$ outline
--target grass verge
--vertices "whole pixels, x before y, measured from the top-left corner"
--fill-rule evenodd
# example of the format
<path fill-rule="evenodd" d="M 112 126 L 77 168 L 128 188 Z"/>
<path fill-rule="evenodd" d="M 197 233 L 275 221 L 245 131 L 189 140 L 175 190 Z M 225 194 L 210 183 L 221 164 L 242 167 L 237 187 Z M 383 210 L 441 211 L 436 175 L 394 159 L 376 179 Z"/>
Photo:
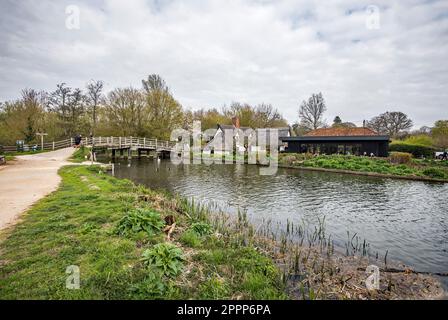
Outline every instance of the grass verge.
<path fill-rule="evenodd" d="M 120 180 L 103 173 L 98 166 L 69 166 L 61 169 L 62 183 L 58 190 L 37 203 L 14 228 L 2 232 L 0 248 L 0 299 L 240 299 L 282 299 L 286 297 L 280 271 L 268 256 L 259 252 L 251 243 L 243 243 L 226 228 L 225 223 L 213 225 L 208 219 L 205 211 L 191 203 L 140 187 L 127 180 Z M 66 268 L 72 265 L 80 266 L 80 290 L 70 290 L 66 288 Z"/>
<path fill-rule="evenodd" d="M 80 146 L 73 154 L 69 161 L 71 161 L 75 163 L 80 163 L 86 161 L 90 156 L 90 148 L 88 148 L 84 146 Z"/>

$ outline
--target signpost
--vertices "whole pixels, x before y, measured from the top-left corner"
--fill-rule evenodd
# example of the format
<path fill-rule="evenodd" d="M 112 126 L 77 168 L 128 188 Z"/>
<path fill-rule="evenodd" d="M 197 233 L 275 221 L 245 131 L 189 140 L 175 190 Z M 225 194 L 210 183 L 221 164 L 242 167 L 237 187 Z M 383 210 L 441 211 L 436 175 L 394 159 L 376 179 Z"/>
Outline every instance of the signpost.
<path fill-rule="evenodd" d="M 41 137 L 41 149 L 43 152 L 44 148 L 44 136 L 49 135 L 46 133 L 36 133 L 36 135 Z"/>

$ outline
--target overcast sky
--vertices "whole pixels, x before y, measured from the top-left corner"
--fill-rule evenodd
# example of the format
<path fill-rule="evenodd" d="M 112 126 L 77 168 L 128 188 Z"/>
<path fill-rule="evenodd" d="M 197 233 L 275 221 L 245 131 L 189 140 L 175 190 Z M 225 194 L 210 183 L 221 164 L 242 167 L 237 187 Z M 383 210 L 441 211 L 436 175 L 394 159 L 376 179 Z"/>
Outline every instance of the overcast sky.
<path fill-rule="evenodd" d="M 107 90 L 120 86 L 141 87 L 141 80 L 149 74 L 158 73 L 166 80 L 176 98 L 185 108 L 218 107 L 237 101 L 253 104 L 270 103 L 277 107 L 290 123 L 296 122 L 299 103 L 315 92 L 322 92 L 328 107 L 326 118 L 330 123 L 337 114 L 344 120 L 357 123 L 383 112 L 398 110 L 406 113 L 414 120 L 415 126 L 430 125 L 437 119 L 448 119 L 448 1 L 370 1 L 338 0 L 326 1 L 276 0 L 228 1 L 124 0 L 98 1 L 0 0 L 0 101 L 17 98 L 24 87 L 52 91 L 57 83 L 64 82 L 73 87 L 83 87 L 91 79 L 105 80 Z M 66 11 L 67 5 L 75 5 L 80 9 L 79 29 L 67 28 L 65 23 L 74 21 Z M 374 4 L 379 10 L 379 20 L 366 7 Z"/>

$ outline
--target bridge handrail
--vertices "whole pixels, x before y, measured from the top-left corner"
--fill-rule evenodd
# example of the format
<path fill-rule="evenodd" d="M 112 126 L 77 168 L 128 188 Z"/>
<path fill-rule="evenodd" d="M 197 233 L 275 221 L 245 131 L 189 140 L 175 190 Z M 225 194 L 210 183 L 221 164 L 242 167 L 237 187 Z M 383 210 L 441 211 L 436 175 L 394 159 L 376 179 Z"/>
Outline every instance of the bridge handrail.
<path fill-rule="evenodd" d="M 153 138 L 139 137 L 131 137 L 133 136 L 125 137 L 103 136 L 97 136 L 92 138 L 88 137 L 82 138 L 82 143 L 85 145 L 92 145 L 92 143 L 97 146 L 126 147 L 130 147 L 134 146 L 143 148 L 148 147 L 158 149 L 170 149 L 174 146 L 176 142 L 172 141 L 161 140 Z M 74 138 L 69 138 L 67 139 L 49 142 L 44 142 L 43 146 L 43 150 L 56 150 L 60 149 L 74 146 Z M 17 151 L 17 146 L 3 146 L 3 151 Z M 38 143 L 36 144 L 30 144 L 27 146 L 32 146 L 37 145 L 37 149 L 40 150 L 42 149 L 42 145 Z"/>

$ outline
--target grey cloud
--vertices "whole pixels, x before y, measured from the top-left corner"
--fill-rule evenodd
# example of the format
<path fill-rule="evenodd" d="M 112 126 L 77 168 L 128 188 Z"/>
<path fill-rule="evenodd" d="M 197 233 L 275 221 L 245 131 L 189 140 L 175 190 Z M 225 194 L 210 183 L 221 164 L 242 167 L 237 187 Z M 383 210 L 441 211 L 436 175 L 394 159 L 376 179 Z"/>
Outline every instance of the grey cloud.
<path fill-rule="evenodd" d="M 166 79 L 177 99 L 186 107 L 193 108 L 219 106 L 236 101 L 252 103 L 271 102 L 292 122 L 296 120 L 298 104 L 313 92 L 322 91 L 328 106 L 328 121 L 338 114 L 346 121 L 360 122 L 389 109 L 400 110 L 409 114 L 418 126 L 432 124 L 435 120 L 448 117 L 446 85 L 448 78 L 446 59 L 448 55 L 448 7 L 445 1 L 377 1 L 376 5 L 381 8 L 381 27 L 378 31 L 365 29 L 365 8 L 370 2 L 353 0 L 324 2 L 296 1 L 155 1 L 79 1 L 38 1 L 26 0 L 22 1 L 2 1 L 0 15 L 0 100 L 12 99 L 18 96 L 22 88 L 29 87 L 45 90 L 53 90 L 56 84 L 63 81 L 72 86 L 84 86 L 89 79 L 103 79 L 109 89 L 119 86 L 140 86 L 141 79 L 152 73 L 159 73 Z M 81 30 L 69 30 L 65 28 L 65 7 L 70 4 L 78 5 L 81 10 Z"/>

